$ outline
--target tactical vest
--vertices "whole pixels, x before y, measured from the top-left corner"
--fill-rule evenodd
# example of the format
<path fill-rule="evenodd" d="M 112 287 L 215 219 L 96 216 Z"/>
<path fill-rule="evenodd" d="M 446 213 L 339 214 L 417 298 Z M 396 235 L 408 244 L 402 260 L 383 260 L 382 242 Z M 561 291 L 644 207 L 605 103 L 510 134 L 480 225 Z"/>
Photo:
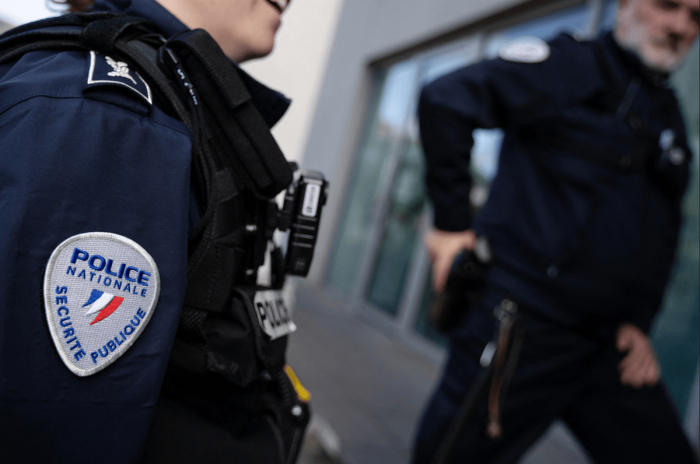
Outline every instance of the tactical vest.
<path fill-rule="evenodd" d="M 192 174 L 196 197 L 201 201 L 202 219 L 190 233 L 186 296 L 170 364 L 191 373 L 220 374 L 238 386 L 245 387 L 260 378 L 273 378 L 283 373 L 287 336 L 275 338 L 265 333 L 260 314 L 254 306 L 255 294 L 271 289 L 256 286 L 257 270 L 263 263 L 271 235 L 292 212 L 280 213 L 273 199 L 293 182 L 293 168 L 284 157 L 233 65 L 209 34 L 202 30 L 186 32 L 165 41 L 145 19 L 108 13 L 83 13 L 51 18 L 15 28 L 0 37 L 0 64 L 16 59 L 25 53 L 38 50 L 94 50 L 128 62 L 154 87 L 154 94 L 167 112 L 183 121 L 191 129 L 193 141 Z M 284 280 L 284 259 L 280 250 L 272 251 L 272 288 L 281 290 Z M 276 314 L 267 316 L 284 319 L 284 308 L 276 308 Z"/>

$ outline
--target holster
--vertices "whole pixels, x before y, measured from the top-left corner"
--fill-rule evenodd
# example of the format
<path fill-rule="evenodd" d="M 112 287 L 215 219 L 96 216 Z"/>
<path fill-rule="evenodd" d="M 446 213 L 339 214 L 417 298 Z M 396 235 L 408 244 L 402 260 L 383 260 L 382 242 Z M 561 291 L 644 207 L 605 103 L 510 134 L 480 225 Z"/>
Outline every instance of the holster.
<path fill-rule="evenodd" d="M 456 326 L 464 315 L 481 300 L 485 292 L 486 285 L 485 280 L 485 274 L 488 264 L 478 258 L 474 251 L 465 249 L 454 258 L 444 291 L 433 295 L 429 310 L 429 318 L 438 332 L 445 333 Z"/>
<path fill-rule="evenodd" d="M 284 367 L 287 336 L 273 340 L 261 330 L 253 304 L 253 299 L 257 290 L 267 290 L 262 287 L 235 287 L 229 305 L 225 311 L 217 312 L 186 306 L 183 310 L 177 336 L 174 342 L 170 363 L 175 367 L 193 373 L 202 374 L 213 373 L 220 374 L 232 383 L 240 387 L 247 387 L 266 372 L 272 375 L 282 371 Z"/>

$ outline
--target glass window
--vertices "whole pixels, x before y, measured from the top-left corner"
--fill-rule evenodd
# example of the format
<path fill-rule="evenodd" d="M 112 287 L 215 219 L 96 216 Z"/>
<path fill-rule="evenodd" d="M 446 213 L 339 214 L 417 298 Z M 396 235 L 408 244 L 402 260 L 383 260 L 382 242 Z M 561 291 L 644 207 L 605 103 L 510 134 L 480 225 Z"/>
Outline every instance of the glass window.
<path fill-rule="evenodd" d="M 420 82 L 416 82 L 415 93 L 407 114 L 408 118 L 403 139 L 399 145 L 393 172 L 389 174 L 391 179 L 388 196 L 385 201 L 380 201 L 375 207 L 384 209 L 386 213 L 382 224 L 381 239 L 376 259 L 373 264 L 372 275 L 368 288 L 367 299 L 377 307 L 392 315 L 397 314 L 404 295 L 406 281 L 420 240 L 418 236 L 418 221 L 423 213 L 426 202 L 424 161 L 419 139 L 418 122 L 416 116 L 416 108 L 419 89 L 426 83 L 453 70 L 464 66 L 476 58 L 478 47 L 476 41 L 467 41 L 466 46 L 460 46 L 451 51 L 437 52 L 423 58 Z"/>
<path fill-rule="evenodd" d="M 414 98 L 418 68 L 416 62 L 400 63 L 387 71 L 379 71 L 376 76 L 374 85 L 375 91 L 365 137 L 361 146 L 352 182 L 349 191 L 327 279 L 329 284 L 341 292 L 349 294 L 355 289 L 365 251 L 368 244 L 369 233 L 376 212 L 373 207 L 384 191 L 390 175 L 392 156 L 402 137 L 403 127 Z"/>
<path fill-rule="evenodd" d="M 434 53 L 426 58 L 421 81 L 421 86 L 426 85 L 436 79 L 470 63 L 478 57 L 480 40 L 472 39 L 467 41 L 459 47 L 452 51 L 447 51 L 440 53 Z"/>
<path fill-rule="evenodd" d="M 385 228 L 381 245 L 368 293 L 368 300 L 380 308 L 391 314 L 396 316 L 403 294 L 404 284 L 409 271 L 417 239 L 417 224 L 424 207 L 426 198 L 424 176 L 424 164 L 421 149 L 416 135 L 412 134 L 403 147 L 398 166 L 390 191 L 389 206 L 385 221 Z"/>

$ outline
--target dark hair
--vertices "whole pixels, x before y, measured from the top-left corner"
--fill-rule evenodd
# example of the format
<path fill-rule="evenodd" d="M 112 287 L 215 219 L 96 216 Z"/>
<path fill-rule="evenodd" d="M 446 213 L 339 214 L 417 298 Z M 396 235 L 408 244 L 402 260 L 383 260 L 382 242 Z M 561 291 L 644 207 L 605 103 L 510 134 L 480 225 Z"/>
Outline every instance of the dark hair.
<path fill-rule="evenodd" d="M 52 2 L 59 5 L 66 5 L 69 7 L 66 11 L 73 13 L 78 12 L 82 12 L 92 6 L 95 0 L 49 0 Z"/>

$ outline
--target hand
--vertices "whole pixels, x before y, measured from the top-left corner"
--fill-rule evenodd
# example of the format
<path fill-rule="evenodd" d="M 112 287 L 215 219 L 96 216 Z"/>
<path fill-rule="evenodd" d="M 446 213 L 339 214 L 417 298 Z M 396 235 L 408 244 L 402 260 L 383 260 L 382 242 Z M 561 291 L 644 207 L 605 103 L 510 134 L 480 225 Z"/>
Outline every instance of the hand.
<path fill-rule="evenodd" d="M 470 230 L 459 232 L 449 232 L 436 229 L 433 229 L 424 236 L 424 243 L 427 249 L 433 264 L 433 288 L 438 292 L 443 292 L 453 260 L 458 253 L 464 249 L 472 250 L 474 247 L 476 236 L 474 232 Z"/>
<path fill-rule="evenodd" d="M 647 335 L 642 332 L 639 328 L 631 324 L 624 324 L 618 329 L 617 338 L 617 350 L 628 353 L 620 363 L 618 368 L 621 373 L 620 382 L 638 389 L 644 385 L 653 386 L 657 384 L 660 378 L 661 372 L 661 368 L 657 360 L 655 351 Z"/>

